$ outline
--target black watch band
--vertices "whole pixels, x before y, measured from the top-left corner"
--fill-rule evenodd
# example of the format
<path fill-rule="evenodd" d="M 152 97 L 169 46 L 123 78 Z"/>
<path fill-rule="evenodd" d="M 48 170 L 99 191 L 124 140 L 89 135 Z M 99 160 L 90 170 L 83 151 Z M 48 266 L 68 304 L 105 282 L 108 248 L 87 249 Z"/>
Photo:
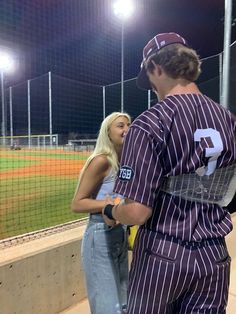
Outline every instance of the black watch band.
<path fill-rule="evenodd" d="M 114 220 L 112 213 L 112 208 L 113 210 L 114 205 L 109 204 L 105 206 L 104 211 L 104 215 L 106 215 L 109 219 Z"/>

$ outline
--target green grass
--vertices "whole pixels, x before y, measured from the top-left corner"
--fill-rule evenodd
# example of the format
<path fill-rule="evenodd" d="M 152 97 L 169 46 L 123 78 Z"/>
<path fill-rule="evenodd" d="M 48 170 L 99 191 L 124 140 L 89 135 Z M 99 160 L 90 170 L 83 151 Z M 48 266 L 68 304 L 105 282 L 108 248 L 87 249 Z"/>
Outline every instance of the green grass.
<path fill-rule="evenodd" d="M 85 217 L 88 215 L 86 214 L 76 214 L 71 212 L 70 205 L 74 192 L 77 180 L 64 177 L 63 178 L 43 176 L 28 176 L 30 177 L 14 178 L 1 180 L 0 189 L 0 204 L 2 209 L 0 214 L 0 238 L 5 238 L 41 229 Z"/>
<path fill-rule="evenodd" d="M 13 169 L 29 166 L 34 165 L 40 162 L 33 160 L 29 160 L 13 158 L 0 157 L 0 171 L 12 170 Z"/>
<path fill-rule="evenodd" d="M 74 178 L 69 176 L 48 176 L 38 173 L 25 176 L 19 175 L 0 179 L 0 239 L 6 238 L 49 227 L 86 217 L 88 214 L 74 214 L 70 209 L 70 205 L 77 182 L 77 174 Z M 88 154 L 84 153 L 74 153 L 43 151 L 7 151 L 8 158 L 0 155 L 0 172 L 8 171 L 41 163 L 40 160 L 27 159 L 21 158 L 26 156 L 37 157 L 42 157 L 60 159 L 63 165 L 63 160 L 86 160 Z"/>

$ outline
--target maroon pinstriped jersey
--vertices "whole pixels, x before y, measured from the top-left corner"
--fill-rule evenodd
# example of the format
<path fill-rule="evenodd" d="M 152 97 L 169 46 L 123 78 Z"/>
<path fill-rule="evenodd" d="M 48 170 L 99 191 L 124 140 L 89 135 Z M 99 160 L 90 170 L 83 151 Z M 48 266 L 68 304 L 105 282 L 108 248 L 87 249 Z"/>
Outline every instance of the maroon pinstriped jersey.
<path fill-rule="evenodd" d="M 232 225 L 229 213 L 218 205 L 186 200 L 185 199 L 160 191 L 164 178 L 187 173 L 194 173 L 197 169 L 204 167 L 212 172 L 217 168 L 225 167 L 236 162 L 236 118 L 227 110 L 204 95 L 190 94 L 169 96 L 155 106 L 141 114 L 133 123 L 126 137 L 123 150 L 119 175 L 115 185 L 115 192 L 120 194 L 130 199 L 146 205 L 153 209 L 152 215 L 142 227 L 188 241 L 199 241 L 203 239 L 215 238 L 224 236 L 231 231 Z"/>

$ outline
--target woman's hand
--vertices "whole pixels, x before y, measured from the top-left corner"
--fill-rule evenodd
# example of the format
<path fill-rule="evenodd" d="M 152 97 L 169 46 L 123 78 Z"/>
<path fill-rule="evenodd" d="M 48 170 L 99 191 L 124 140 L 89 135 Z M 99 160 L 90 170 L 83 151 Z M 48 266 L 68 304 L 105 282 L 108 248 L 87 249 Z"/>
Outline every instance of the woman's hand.
<path fill-rule="evenodd" d="M 117 224 L 115 220 L 113 220 L 109 219 L 106 215 L 105 216 L 103 212 L 103 218 L 105 222 L 108 226 L 113 227 Z"/>

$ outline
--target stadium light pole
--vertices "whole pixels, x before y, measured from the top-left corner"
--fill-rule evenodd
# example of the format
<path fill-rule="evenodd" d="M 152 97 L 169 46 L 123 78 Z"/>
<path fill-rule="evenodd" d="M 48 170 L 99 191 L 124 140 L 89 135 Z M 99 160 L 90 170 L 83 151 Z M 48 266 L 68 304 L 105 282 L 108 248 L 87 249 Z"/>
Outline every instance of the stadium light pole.
<path fill-rule="evenodd" d="M 230 73 L 230 45 L 231 41 L 232 13 L 232 9 L 233 3 L 232 5 L 232 0 L 225 0 L 225 7 L 224 28 L 224 40 L 223 61 L 223 67 L 222 88 L 222 97 L 221 102 L 222 100 L 222 105 L 226 108 L 228 108 L 229 97 Z"/>
<path fill-rule="evenodd" d="M 129 18 L 132 14 L 134 10 L 134 5 L 132 1 L 133 0 L 118 0 L 114 3 L 113 7 L 115 15 L 119 17 L 121 20 L 121 112 L 125 111 L 124 110 L 124 24 L 125 20 Z"/>
<path fill-rule="evenodd" d="M 12 70 L 13 66 L 13 60 L 11 57 L 11 56 L 4 52 L 0 52 L 0 64 L 1 82 L 1 94 L 2 110 L 2 114 L 1 131 L 3 140 L 2 143 L 4 147 L 6 143 L 5 141 L 6 133 L 6 121 L 5 117 L 6 113 L 5 108 L 5 104 L 4 85 L 4 73 L 9 71 Z"/>

